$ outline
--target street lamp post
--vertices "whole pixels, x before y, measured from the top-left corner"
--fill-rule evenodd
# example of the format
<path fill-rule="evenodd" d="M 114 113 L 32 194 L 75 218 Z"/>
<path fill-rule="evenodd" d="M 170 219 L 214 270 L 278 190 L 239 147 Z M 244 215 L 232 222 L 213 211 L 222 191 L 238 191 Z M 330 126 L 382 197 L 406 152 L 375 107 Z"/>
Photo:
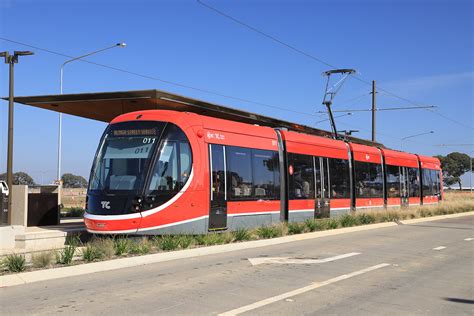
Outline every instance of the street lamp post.
<path fill-rule="evenodd" d="M 11 225 L 12 214 L 12 210 L 11 206 L 12 198 L 11 196 L 13 191 L 13 134 L 14 112 L 14 64 L 18 63 L 18 57 L 21 56 L 33 55 L 33 52 L 27 51 L 14 51 L 13 55 L 11 55 L 7 52 L 1 52 L 0 57 L 5 57 L 5 63 L 9 65 L 9 103 L 8 126 L 8 138 L 7 161 L 7 184 L 10 192 L 8 202 L 8 224 Z"/>
<path fill-rule="evenodd" d="M 401 148 L 403 151 L 403 141 L 407 139 L 420 136 L 429 134 L 433 134 L 434 132 L 435 131 L 430 131 L 428 132 L 423 133 L 407 136 L 408 137 L 403 137 L 401 140 Z"/>
<path fill-rule="evenodd" d="M 108 47 L 79 56 L 68 60 L 63 63 L 60 69 L 60 94 L 63 95 L 63 88 L 64 68 L 67 64 L 80 59 L 111 49 L 117 47 L 126 47 L 126 43 L 122 42 Z M 60 184 L 61 178 L 61 168 L 62 134 L 62 114 L 60 111 L 59 115 L 58 138 L 58 148 L 57 171 L 57 179 Z"/>

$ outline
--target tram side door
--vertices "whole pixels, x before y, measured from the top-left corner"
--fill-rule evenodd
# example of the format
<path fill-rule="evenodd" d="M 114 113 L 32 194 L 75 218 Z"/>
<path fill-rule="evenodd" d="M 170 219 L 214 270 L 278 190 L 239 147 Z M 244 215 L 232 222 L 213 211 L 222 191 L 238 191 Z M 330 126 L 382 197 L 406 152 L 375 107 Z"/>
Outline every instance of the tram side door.
<path fill-rule="evenodd" d="M 315 194 L 316 198 L 315 203 L 315 218 L 323 218 L 330 217 L 330 193 L 329 188 L 330 186 L 328 158 L 317 157 L 313 157 L 314 161 L 315 190 Z"/>
<path fill-rule="evenodd" d="M 400 167 L 400 185 L 401 207 L 408 207 L 409 205 L 409 182 L 408 171 L 407 167 Z"/>
<path fill-rule="evenodd" d="M 209 144 L 210 170 L 210 190 L 211 188 L 210 197 L 209 228 L 209 230 L 219 230 L 227 228 L 227 170 L 225 156 L 225 146 L 213 144 Z"/>

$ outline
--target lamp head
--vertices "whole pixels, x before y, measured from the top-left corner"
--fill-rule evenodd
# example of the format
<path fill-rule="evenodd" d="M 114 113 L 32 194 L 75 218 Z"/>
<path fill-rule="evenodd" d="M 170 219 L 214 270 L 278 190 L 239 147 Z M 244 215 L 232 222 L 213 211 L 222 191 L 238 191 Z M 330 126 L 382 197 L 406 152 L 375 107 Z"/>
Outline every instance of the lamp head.
<path fill-rule="evenodd" d="M 33 55 L 34 53 L 30 51 L 14 51 L 14 55 L 16 56 L 20 56 Z"/>
<path fill-rule="evenodd" d="M 117 43 L 116 46 L 120 46 L 118 47 L 125 48 L 126 47 L 126 43 L 124 42 L 119 42 L 121 43 Z"/>

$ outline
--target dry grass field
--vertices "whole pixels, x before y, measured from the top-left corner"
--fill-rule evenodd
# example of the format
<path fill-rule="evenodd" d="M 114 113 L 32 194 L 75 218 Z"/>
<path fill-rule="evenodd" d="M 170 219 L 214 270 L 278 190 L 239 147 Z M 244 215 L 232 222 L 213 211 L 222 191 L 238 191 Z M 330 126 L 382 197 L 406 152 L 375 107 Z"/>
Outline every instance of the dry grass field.
<path fill-rule="evenodd" d="M 87 189 L 75 189 L 63 188 L 62 191 L 61 198 L 61 202 L 64 208 L 85 208 L 85 204 Z"/>
<path fill-rule="evenodd" d="M 373 210 L 360 212 L 356 212 L 359 214 L 362 213 L 369 214 L 377 218 L 377 221 L 385 221 L 386 218 L 397 220 L 409 219 L 432 216 L 438 215 L 442 215 L 474 211 L 474 194 L 467 192 L 446 192 L 443 201 L 437 204 L 420 206 L 412 206 L 408 208 L 400 208 L 398 207 L 390 208 L 384 211 L 380 210 Z"/>

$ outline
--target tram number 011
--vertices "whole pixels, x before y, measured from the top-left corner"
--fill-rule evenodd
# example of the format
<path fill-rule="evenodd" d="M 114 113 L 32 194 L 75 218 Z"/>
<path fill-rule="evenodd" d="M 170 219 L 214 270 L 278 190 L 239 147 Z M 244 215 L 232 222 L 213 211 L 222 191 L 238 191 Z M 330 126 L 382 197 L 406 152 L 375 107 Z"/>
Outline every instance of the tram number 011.
<path fill-rule="evenodd" d="M 157 138 L 146 137 L 148 138 L 143 138 L 143 144 L 154 144 L 154 143 L 156 139 Z"/>

